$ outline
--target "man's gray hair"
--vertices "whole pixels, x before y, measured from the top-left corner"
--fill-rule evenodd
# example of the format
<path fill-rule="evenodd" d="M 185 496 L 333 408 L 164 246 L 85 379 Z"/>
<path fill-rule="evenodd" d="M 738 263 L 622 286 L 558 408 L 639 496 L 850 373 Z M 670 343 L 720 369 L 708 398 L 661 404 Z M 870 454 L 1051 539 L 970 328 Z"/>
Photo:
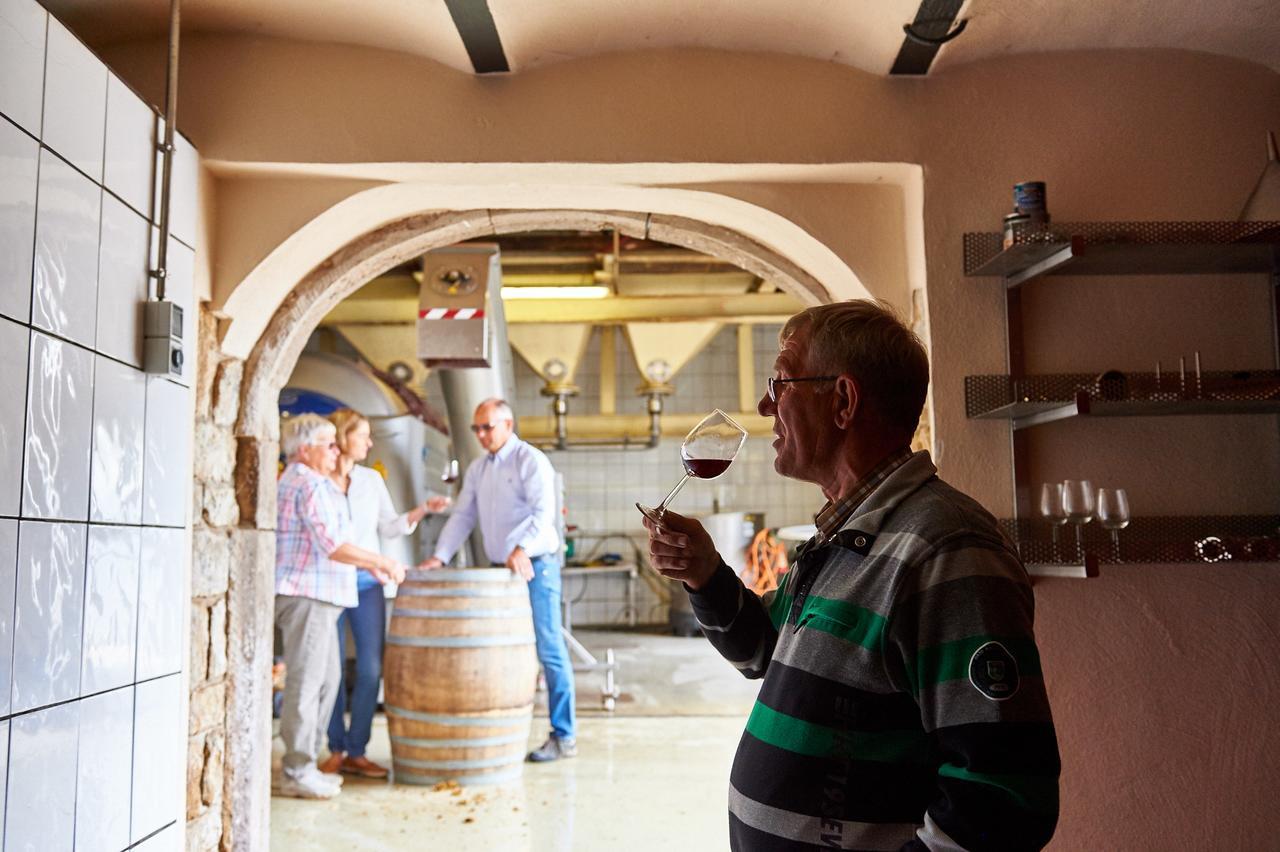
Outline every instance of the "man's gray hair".
<path fill-rule="evenodd" d="M 499 420 L 509 420 L 514 422 L 514 413 L 509 403 L 504 399 L 495 397 L 491 397 L 480 403 L 477 407 L 477 411 L 483 408 L 490 407 Z"/>
<path fill-rule="evenodd" d="M 282 424 L 281 447 L 286 459 L 293 459 L 301 449 L 309 445 L 324 443 L 337 437 L 334 424 L 327 419 L 316 414 L 308 413 L 285 419 Z"/>
<path fill-rule="evenodd" d="M 867 300 L 851 300 L 810 308 L 790 318 L 780 331 L 779 340 L 784 341 L 804 328 L 808 331 L 807 370 L 814 374 L 845 374 L 854 378 L 873 412 L 886 427 L 908 438 L 914 433 L 922 411 L 929 383 L 929 366 L 927 353 L 922 343 L 887 303 Z"/>

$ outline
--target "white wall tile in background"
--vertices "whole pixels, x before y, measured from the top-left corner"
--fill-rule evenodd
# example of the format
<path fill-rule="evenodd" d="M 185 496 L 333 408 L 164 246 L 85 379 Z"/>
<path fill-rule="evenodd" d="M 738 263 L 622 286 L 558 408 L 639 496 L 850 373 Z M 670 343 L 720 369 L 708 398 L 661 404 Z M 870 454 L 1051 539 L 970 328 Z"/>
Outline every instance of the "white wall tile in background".
<path fill-rule="evenodd" d="M 5 82 L 0 88 L 0 112 L 35 136 L 39 138 L 43 98 L 44 65 L 47 13 L 35 0 L 0 0 L 0 79 Z"/>
<path fill-rule="evenodd" d="M 146 393 L 146 376 L 139 371 L 101 356 L 96 355 L 92 453 L 90 485 L 90 520 L 98 522 L 138 524 L 142 521 L 143 451 Z"/>
<path fill-rule="evenodd" d="M 133 754 L 132 810 L 130 840 L 135 842 L 178 818 L 185 795 L 185 751 L 184 720 L 181 716 L 181 678 L 175 675 L 137 684 L 136 689 Z"/>
<path fill-rule="evenodd" d="M 0 716 L 7 716 L 10 711 L 10 691 L 17 562 L 18 521 L 0 518 Z M 4 743 L 0 743 L 1 751 Z"/>
<path fill-rule="evenodd" d="M 43 142 L 95 181 L 102 180 L 105 127 L 107 83 L 108 72 L 105 65 L 64 26 L 54 18 L 50 18 L 48 30 L 44 100 Z"/>
<path fill-rule="evenodd" d="M 11 712 L 16 713 L 77 697 L 79 693 L 86 537 L 86 525 L 25 521 L 20 524 L 14 625 Z"/>
<path fill-rule="evenodd" d="M 59 852 L 73 848 L 79 703 L 70 703 L 14 718 L 11 722 L 5 845 L 6 852 Z"/>
<path fill-rule="evenodd" d="M 28 384 L 26 438 L 22 515 L 28 517 L 86 520 L 88 508 L 90 447 L 92 420 L 92 390 L 93 356 L 85 350 L 35 332 L 32 337 Z"/>
<path fill-rule="evenodd" d="M 0 118 L 0 314 L 25 322 L 30 318 L 31 280 L 35 229 L 39 146 L 36 141 L 8 122 Z"/>
<path fill-rule="evenodd" d="M 134 733 L 134 688 L 130 686 L 87 698 L 80 702 L 80 723 L 75 822 L 77 852 L 118 852 L 129 845 L 132 744 Z"/>
<path fill-rule="evenodd" d="M 184 524 L 186 503 L 191 491 L 189 479 L 192 423 L 189 392 L 186 388 L 159 377 L 150 377 L 147 382 L 147 408 L 146 413 L 143 523 L 167 526 L 180 526 Z"/>
<path fill-rule="evenodd" d="M 31 316 L 32 325 L 89 347 L 95 343 L 99 232 L 102 190 L 47 150 L 41 152 Z"/>
<path fill-rule="evenodd" d="M 103 194 L 99 261 L 97 311 L 97 351 L 140 368 L 142 364 L 143 306 L 149 295 L 149 245 L 151 229 L 146 220 L 110 194 Z"/>
<path fill-rule="evenodd" d="M 0 366 L 0 400 L 6 400 L 0 408 L 0 516 L 17 516 L 21 499 L 22 465 L 26 392 L 27 360 L 30 332 L 27 328 L 0 318 Z"/>
<path fill-rule="evenodd" d="M 5 817 L 5 804 L 7 786 L 9 747 L 9 732 L 10 724 L 7 720 L 0 723 L 0 825 L 3 825 Z"/>
<path fill-rule="evenodd" d="M 150 107 L 113 74 L 109 74 L 108 81 L 103 184 L 144 217 L 150 213 L 152 173 L 154 167 L 156 115 Z"/>
<path fill-rule="evenodd" d="M 142 532 L 139 528 L 90 526 L 88 531 L 82 652 L 81 695 L 89 695 L 133 683 L 136 665 L 137 605 Z"/>
<path fill-rule="evenodd" d="M 177 672 L 182 667 L 184 627 L 189 607 L 183 600 L 183 578 L 186 572 L 188 551 L 183 529 L 142 528 L 141 555 L 139 575 L 137 618 L 138 622 L 136 679 L 140 681 Z"/>

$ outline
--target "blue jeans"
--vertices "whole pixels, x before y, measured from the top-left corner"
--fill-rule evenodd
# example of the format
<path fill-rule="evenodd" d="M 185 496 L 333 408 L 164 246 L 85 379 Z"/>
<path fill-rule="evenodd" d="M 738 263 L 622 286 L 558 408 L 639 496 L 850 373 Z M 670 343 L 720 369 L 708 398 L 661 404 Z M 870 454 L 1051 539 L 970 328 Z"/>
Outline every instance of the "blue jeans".
<path fill-rule="evenodd" d="M 344 716 L 346 691 L 344 682 L 340 685 L 328 729 L 329 748 L 332 753 L 343 752 L 352 757 L 364 756 L 371 734 L 371 726 L 377 703 L 385 638 L 386 604 L 382 586 L 377 585 L 359 591 L 358 606 L 344 610 L 338 621 L 339 649 L 345 681 L 345 624 L 350 623 L 355 644 L 356 658 L 356 677 L 352 692 L 350 729 L 346 727 Z"/>
<path fill-rule="evenodd" d="M 558 738 L 572 738 L 576 736 L 574 675 L 565 640 L 561 630 L 561 578 L 560 563 L 557 556 L 549 555 L 532 558 L 534 577 L 528 584 L 536 641 L 537 655 L 547 680 L 549 712 L 552 731 Z"/>

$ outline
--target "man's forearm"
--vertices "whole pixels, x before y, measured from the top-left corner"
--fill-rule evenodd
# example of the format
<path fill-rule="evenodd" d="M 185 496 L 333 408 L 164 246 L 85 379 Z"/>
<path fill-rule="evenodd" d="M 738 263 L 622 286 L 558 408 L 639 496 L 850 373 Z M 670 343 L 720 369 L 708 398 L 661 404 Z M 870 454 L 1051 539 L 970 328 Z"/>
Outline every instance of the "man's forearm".
<path fill-rule="evenodd" d="M 367 550 L 349 542 L 345 542 L 328 555 L 331 560 L 353 565 L 370 570 L 382 570 L 386 560 L 381 554 Z"/>
<path fill-rule="evenodd" d="M 695 616 L 711 644 L 747 678 L 758 678 L 764 675 L 777 640 L 777 633 L 761 600 L 752 592 L 746 589 L 731 569 L 722 562 L 710 581 L 699 590 L 689 594 Z"/>

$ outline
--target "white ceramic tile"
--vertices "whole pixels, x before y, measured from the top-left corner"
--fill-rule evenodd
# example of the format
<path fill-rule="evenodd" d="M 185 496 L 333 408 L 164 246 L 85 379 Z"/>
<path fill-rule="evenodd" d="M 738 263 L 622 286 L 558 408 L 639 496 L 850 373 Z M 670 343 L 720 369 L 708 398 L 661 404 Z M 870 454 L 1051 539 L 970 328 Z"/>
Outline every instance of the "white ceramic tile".
<path fill-rule="evenodd" d="M 137 684 L 136 689 L 133 753 L 132 814 L 130 840 L 135 842 L 178 818 L 185 794 L 185 760 L 186 742 L 184 720 L 181 716 L 180 677 L 172 676 Z"/>
<path fill-rule="evenodd" d="M 79 702 L 74 702 L 12 719 L 11 723 L 5 852 L 54 852 L 73 849 Z"/>
<path fill-rule="evenodd" d="M 39 333 L 33 333 L 29 363 L 22 513 L 23 517 L 86 520 L 88 508 L 92 393 L 93 355 L 85 350 Z"/>
<path fill-rule="evenodd" d="M 23 521 L 20 525 L 17 569 L 11 707 L 13 713 L 77 697 L 79 693 L 86 540 L 86 526 L 74 524 Z"/>
<path fill-rule="evenodd" d="M 199 171 L 199 156 L 193 145 L 179 132 L 174 135 L 174 153 L 170 197 L 170 235 L 192 247 L 196 247 Z M 162 191 L 162 154 L 157 150 L 155 161 L 155 175 L 153 197 L 153 221 L 159 222 Z M 157 119 L 157 139 L 163 142 L 164 118 L 160 115 Z"/>
<path fill-rule="evenodd" d="M 49 151 L 41 151 L 31 318 L 33 325 L 90 347 L 94 345 L 96 322 L 98 250 L 102 190 Z"/>
<path fill-rule="evenodd" d="M 17 516 L 21 499 L 22 463 L 26 392 L 27 361 L 30 333 L 28 329 L 0 317 L 0 400 L 7 401 L 0 408 L 0 516 Z"/>
<path fill-rule="evenodd" d="M 110 194 L 103 194 L 102 204 L 101 237 L 99 252 L 96 350 L 117 359 L 142 367 L 143 304 L 149 296 L 149 247 L 151 230 L 146 220 Z"/>
<path fill-rule="evenodd" d="M 10 692 L 17 561 L 18 521 L 0 518 L 0 716 L 7 716 L 10 711 Z M 4 744 L 0 740 L 0 752 Z"/>
<path fill-rule="evenodd" d="M 140 371 L 101 356 L 96 356 L 91 474 L 90 479 L 90 521 L 139 524 L 142 517 L 143 455 L 146 394 L 146 376 Z"/>
<path fill-rule="evenodd" d="M 127 687 L 87 698 L 80 702 L 79 753 L 77 777 L 75 826 L 77 852 L 118 852 L 129 845 L 134 688 Z"/>
<path fill-rule="evenodd" d="M 185 576 L 189 550 L 185 545 L 186 533 L 179 529 L 143 528 L 141 532 L 141 556 L 139 570 L 137 618 L 137 664 L 136 679 L 140 681 L 177 672 L 182 668 L 184 635 L 183 626 L 190 607 L 183 602 L 183 580 Z"/>
<path fill-rule="evenodd" d="M 0 314 L 25 322 L 29 319 L 30 311 L 39 152 L 39 143 L 8 122 L 0 118 Z M 0 33 L 5 22 L 0 18 Z"/>
<path fill-rule="evenodd" d="M 43 97 L 45 37 L 48 14 L 35 0 L 0 0 L 0 81 L 0 112 L 35 136 L 39 137 Z"/>
<path fill-rule="evenodd" d="M 107 82 L 108 73 L 104 64 L 55 18 L 50 18 L 48 27 L 42 141 L 94 180 L 101 181 L 103 164 Z"/>
<path fill-rule="evenodd" d="M 147 381 L 147 409 L 146 413 L 143 523 L 152 525 L 181 526 L 185 523 L 187 501 L 191 492 L 191 442 L 192 422 L 189 390 L 162 377 L 149 377 Z"/>
<path fill-rule="evenodd" d="M 156 116 L 154 111 L 114 74 L 109 74 L 107 88 L 107 105 L 103 184 L 119 196 L 135 210 L 144 216 L 149 215 L 152 190 L 152 177 L 154 165 Z"/>
<path fill-rule="evenodd" d="M 135 671 L 138 585 L 142 533 L 139 528 L 89 526 L 85 586 L 81 694 L 88 695 L 132 683 Z"/>

